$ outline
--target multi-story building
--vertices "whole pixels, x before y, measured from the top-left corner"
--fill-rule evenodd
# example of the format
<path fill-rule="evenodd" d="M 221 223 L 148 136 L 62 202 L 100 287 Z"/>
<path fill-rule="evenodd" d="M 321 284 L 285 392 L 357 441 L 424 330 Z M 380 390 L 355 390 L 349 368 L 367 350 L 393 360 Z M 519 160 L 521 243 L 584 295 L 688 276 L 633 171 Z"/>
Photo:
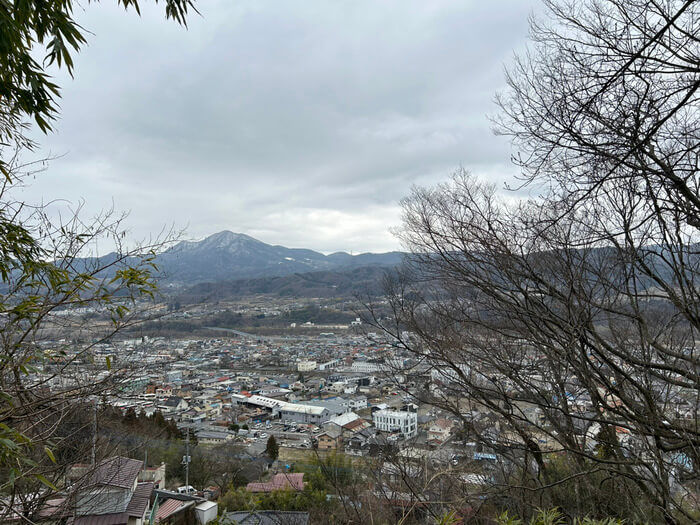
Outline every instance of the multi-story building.
<path fill-rule="evenodd" d="M 368 401 L 366 396 L 355 396 L 348 399 L 344 401 L 344 406 L 347 406 L 349 410 L 353 410 L 365 408 L 368 406 Z"/>
<path fill-rule="evenodd" d="M 386 432 L 399 432 L 407 439 L 417 435 L 417 413 L 413 412 L 385 409 L 374 412 L 372 416 L 374 425 L 378 430 Z"/>
<path fill-rule="evenodd" d="M 297 370 L 300 372 L 306 372 L 316 370 L 317 366 L 317 362 L 315 361 L 306 360 L 304 361 L 300 361 L 297 366 Z"/>
<path fill-rule="evenodd" d="M 379 364 L 372 362 L 356 360 L 352 363 L 351 367 L 351 371 L 354 372 L 366 373 L 370 373 L 379 372 L 380 368 Z"/>

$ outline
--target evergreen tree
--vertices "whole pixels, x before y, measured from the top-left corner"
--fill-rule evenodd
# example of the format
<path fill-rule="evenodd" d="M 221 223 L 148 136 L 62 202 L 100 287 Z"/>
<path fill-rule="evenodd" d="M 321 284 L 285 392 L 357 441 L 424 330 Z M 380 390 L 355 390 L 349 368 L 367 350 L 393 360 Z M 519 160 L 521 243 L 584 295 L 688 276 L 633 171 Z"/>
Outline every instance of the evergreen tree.
<path fill-rule="evenodd" d="M 273 434 L 268 439 L 265 451 L 266 455 L 270 457 L 272 460 L 276 460 L 279 455 L 279 447 Z"/>

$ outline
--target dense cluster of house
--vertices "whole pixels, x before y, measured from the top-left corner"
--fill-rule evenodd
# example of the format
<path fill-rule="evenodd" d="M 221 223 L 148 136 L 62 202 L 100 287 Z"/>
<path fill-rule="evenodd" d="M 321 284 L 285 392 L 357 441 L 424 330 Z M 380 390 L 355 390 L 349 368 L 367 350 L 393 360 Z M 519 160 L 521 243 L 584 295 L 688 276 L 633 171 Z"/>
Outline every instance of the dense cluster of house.
<path fill-rule="evenodd" d="M 416 381 L 407 374 L 395 373 L 410 368 L 410 359 L 398 357 L 387 346 L 365 336 L 324 336 L 300 339 L 251 340 L 245 338 L 190 340 L 144 339 L 97 346 L 97 358 L 110 356 L 117 363 L 130 356 L 130 361 L 139 363 L 138 371 L 123 381 L 121 393 L 109 400 L 114 406 L 148 414 L 158 411 L 196 434 L 201 443 L 214 443 L 242 438 L 254 440 L 255 435 L 231 429 L 234 424 L 238 427 L 277 423 L 294 432 L 293 425 L 307 426 L 312 439 L 284 439 L 282 444 L 338 448 L 359 456 L 377 443 L 388 441 L 397 445 L 417 438 L 432 446 L 440 446 L 451 439 L 455 423 L 437 415 L 432 415 L 415 403 Z M 419 371 L 423 380 L 430 380 L 429 371 Z"/>
<path fill-rule="evenodd" d="M 268 435 L 276 436 L 282 457 L 285 450 L 312 449 L 341 452 L 353 457 L 381 457 L 388 447 L 409 462 L 451 465 L 468 450 L 470 454 L 485 454 L 467 442 L 467 449 L 456 420 L 419 402 L 421 395 L 438 387 L 442 378 L 373 338 L 352 335 L 336 336 L 324 335 L 293 339 L 252 339 L 244 337 L 201 339 L 144 338 L 97 345 L 89 359 L 75 359 L 79 372 L 99 377 L 102 372 L 98 364 L 110 361 L 113 367 L 122 367 L 130 371 L 120 382 L 114 395 L 100 398 L 126 413 L 131 410 L 148 415 L 157 412 L 197 437 L 199 444 L 239 443 L 257 455 L 261 455 Z M 156 474 L 154 469 L 131 466 L 141 484 L 122 490 L 121 506 L 109 506 L 106 499 L 100 515 L 120 516 L 80 522 L 85 525 L 141 525 L 145 512 L 153 514 L 151 522 L 194 523 L 198 514 L 209 512 L 206 500 L 193 499 L 194 494 L 167 492 L 163 474 Z M 284 476 L 252 483 L 248 490 L 264 492 L 278 486 L 303 490 L 303 480 L 283 471 Z M 56 391 L 70 386 L 76 375 L 66 375 L 48 382 Z M 384 465 L 379 473 L 391 480 L 392 466 Z M 147 506 L 135 506 L 148 500 Z"/>

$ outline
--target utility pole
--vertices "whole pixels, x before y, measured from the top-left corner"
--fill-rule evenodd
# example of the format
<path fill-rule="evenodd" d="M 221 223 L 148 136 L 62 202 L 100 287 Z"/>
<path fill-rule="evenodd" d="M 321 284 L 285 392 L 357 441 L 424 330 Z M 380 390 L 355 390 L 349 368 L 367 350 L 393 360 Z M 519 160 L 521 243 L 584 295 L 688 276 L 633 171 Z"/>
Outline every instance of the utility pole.
<path fill-rule="evenodd" d="M 91 464 L 94 466 L 96 463 L 96 455 L 97 433 L 97 408 L 98 410 L 97 403 L 98 403 L 97 399 L 94 399 L 93 404 L 93 418 L 92 439 L 92 443 Z"/>
<path fill-rule="evenodd" d="M 186 433 L 186 454 L 183 459 L 185 466 L 185 489 L 189 495 L 189 465 L 190 461 L 189 444 L 189 435 L 190 431 L 188 426 Z"/>

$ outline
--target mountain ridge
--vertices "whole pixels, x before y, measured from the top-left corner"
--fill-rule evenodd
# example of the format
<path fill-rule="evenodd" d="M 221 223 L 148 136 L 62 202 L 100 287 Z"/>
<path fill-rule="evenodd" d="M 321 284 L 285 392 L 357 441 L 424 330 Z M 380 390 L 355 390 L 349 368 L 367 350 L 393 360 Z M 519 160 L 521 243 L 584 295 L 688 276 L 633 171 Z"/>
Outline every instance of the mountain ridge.
<path fill-rule="evenodd" d="M 300 273 L 349 269 L 365 266 L 393 267 L 401 261 L 404 255 L 400 252 L 349 254 L 345 252 L 337 252 L 327 255 L 309 249 L 299 248 L 289 248 L 279 245 L 270 245 L 248 235 L 225 230 L 210 235 L 199 241 L 182 241 L 156 257 L 156 264 L 162 269 L 165 281 L 188 285 L 205 282 L 229 281 L 244 279 L 282 276 Z"/>

